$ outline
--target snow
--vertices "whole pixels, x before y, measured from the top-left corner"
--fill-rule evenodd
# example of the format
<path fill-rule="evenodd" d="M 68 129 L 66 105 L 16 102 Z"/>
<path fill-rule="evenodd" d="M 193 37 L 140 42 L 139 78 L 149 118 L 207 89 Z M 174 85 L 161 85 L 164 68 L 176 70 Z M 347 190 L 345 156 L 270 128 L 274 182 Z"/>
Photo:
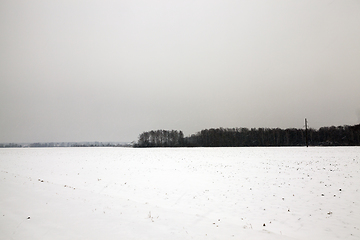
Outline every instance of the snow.
<path fill-rule="evenodd" d="M 0 149 L 0 239 L 285 239 L 360 239 L 360 147 L 289 147 L 285 148 L 161 148 L 145 149 L 123 148 L 44 148 Z"/>

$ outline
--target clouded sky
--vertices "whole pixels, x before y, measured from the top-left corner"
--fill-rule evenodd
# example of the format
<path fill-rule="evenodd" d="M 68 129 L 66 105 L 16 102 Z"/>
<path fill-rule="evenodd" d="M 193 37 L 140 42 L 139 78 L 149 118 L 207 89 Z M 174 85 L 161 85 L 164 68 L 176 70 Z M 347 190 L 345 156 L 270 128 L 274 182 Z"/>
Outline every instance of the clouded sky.
<path fill-rule="evenodd" d="M 310 127 L 317 128 L 323 126 L 356 124 L 360 122 L 360 0 L 309 0 L 217 1 L 213 0 L 191 1 L 135 1 L 75 1 L 71 0 L 35 1 L 0 0 L 0 142 L 93 141 L 135 141 L 141 132 L 154 129 L 172 129 L 183 130 L 186 135 L 211 127 L 259 127 L 302 128 L 307 117 Z"/>

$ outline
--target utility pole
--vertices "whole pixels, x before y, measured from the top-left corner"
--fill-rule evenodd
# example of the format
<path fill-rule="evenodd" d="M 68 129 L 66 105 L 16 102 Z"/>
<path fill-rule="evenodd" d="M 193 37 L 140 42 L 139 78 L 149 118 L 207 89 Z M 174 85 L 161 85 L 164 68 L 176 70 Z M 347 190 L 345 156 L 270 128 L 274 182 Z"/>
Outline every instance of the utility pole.
<path fill-rule="evenodd" d="M 308 147 L 308 127 L 307 120 L 305 117 L 305 133 L 306 143 L 306 147 Z"/>

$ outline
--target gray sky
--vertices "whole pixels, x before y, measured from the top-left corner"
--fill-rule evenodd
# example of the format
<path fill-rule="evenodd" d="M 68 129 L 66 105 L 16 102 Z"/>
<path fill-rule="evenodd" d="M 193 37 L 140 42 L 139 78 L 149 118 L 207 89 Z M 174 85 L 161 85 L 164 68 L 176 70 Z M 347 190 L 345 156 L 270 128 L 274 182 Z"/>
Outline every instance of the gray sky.
<path fill-rule="evenodd" d="M 335 125 L 352 125 L 360 122 L 360 0 L 350 0 L 222 1 L 207 0 L 199 1 L 91 1 L 87 0 L 35 1 L 0 0 L 0 142 L 93 141 L 135 141 L 141 132 L 154 129 L 172 129 L 183 130 L 186 135 L 211 127 L 257 127 L 303 128 L 305 116 L 313 128 Z"/>

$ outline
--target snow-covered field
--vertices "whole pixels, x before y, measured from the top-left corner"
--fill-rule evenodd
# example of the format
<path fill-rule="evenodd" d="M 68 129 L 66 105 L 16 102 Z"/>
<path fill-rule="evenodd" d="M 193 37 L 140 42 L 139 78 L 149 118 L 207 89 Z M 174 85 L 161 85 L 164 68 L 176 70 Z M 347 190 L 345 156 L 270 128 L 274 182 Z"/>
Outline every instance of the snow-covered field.
<path fill-rule="evenodd" d="M 360 239 L 360 147 L 297 147 L 287 148 L 167 148 L 145 149 L 121 148 L 86 148 L 0 149 L 0 239 L 307 239 Z"/>

